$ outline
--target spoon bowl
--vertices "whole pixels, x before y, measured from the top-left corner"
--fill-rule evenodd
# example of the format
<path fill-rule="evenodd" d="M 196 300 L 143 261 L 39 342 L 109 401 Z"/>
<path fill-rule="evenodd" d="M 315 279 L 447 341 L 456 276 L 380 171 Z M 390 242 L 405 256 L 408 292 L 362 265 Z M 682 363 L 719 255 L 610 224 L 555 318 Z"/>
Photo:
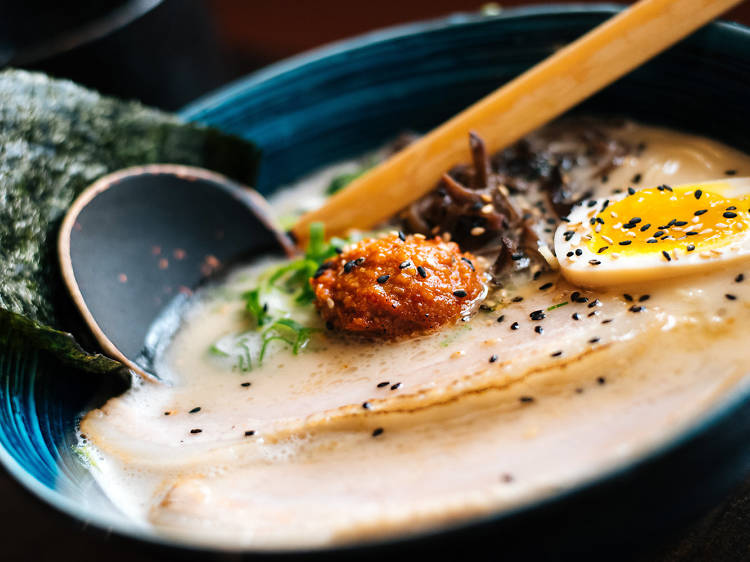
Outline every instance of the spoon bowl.
<path fill-rule="evenodd" d="M 292 241 L 274 225 L 264 199 L 259 194 L 220 175 L 203 169 L 165 164 L 125 169 L 103 177 L 84 191 L 68 211 L 61 227 L 58 244 L 58 255 L 65 284 L 86 324 L 105 353 L 145 376 L 153 376 L 143 351 L 149 329 L 164 308 L 175 299 L 184 299 L 203 281 L 236 261 L 252 255 L 294 251 Z"/>

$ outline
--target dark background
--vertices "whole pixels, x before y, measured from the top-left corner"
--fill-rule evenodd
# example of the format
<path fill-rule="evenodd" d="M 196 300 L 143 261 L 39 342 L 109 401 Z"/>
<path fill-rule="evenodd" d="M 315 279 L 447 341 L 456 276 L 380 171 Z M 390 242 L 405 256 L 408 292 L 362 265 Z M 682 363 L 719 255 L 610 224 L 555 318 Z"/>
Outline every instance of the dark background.
<path fill-rule="evenodd" d="M 10 65 L 45 71 L 55 76 L 69 78 L 102 92 L 173 110 L 207 92 L 267 64 L 317 46 L 374 29 L 462 11 L 477 11 L 483 3 L 457 0 L 381 0 L 375 3 L 346 0 L 297 1 L 293 0 L 146 0 L 139 2 L 100 0 L 51 2 L 39 0 L 0 1 L 0 66 Z M 147 555 L 131 545 L 86 532 L 85 525 L 65 519 L 26 493 L 0 469 L 0 533 L 2 560 L 148 561 L 168 559 L 166 553 L 150 551 Z M 750 479 L 737 493 L 696 524 L 672 537 L 644 538 L 644 552 L 625 556 L 638 562 L 719 560 L 726 561 L 750 560 Z M 750 24 L 750 5 L 746 2 L 728 14 L 725 18 Z M 530 3 L 516 0 L 502 3 L 506 7 Z M 606 559 L 619 559 L 616 553 L 608 553 Z M 601 553 L 592 553 L 593 559 L 602 559 Z"/>
<path fill-rule="evenodd" d="M 0 0 L 0 66 L 2 62 L 3 33 L 10 38 L 10 64 L 42 70 L 58 77 L 66 77 L 109 94 L 138 99 L 148 104 L 174 110 L 215 88 L 270 63 L 320 45 L 382 27 L 460 12 L 479 10 L 486 3 L 472 0 L 259 0 L 145 0 L 158 5 L 138 19 L 100 39 L 56 55 L 50 53 L 87 39 L 91 25 L 105 32 L 114 22 L 116 10 L 138 3 L 119 0 Z M 725 18 L 750 24 L 750 3 L 746 2 L 728 14 Z M 535 4 L 521 0 L 502 1 L 502 7 Z"/>

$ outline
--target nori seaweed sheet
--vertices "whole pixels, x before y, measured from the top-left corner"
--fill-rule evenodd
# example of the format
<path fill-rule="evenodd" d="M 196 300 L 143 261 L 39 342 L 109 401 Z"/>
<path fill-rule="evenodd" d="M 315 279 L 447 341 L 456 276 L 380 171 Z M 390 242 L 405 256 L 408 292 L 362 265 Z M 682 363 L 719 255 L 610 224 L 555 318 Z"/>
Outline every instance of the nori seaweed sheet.
<path fill-rule="evenodd" d="M 0 347 L 13 345 L 17 337 L 34 338 L 43 347 L 68 362 L 98 372 L 111 370 L 120 364 L 101 357 L 87 355 L 69 335 L 56 330 L 64 326 L 59 275 L 54 250 L 58 228 L 64 213 L 78 194 L 100 176 L 124 167 L 153 163 L 174 163 L 205 167 L 225 174 L 245 183 L 253 183 L 260 154 L 253 144 L 203 126 L 183 123 L 176 116 L 132 102 L 106 97 L 68 81 L 52 79 L 42 74 L 10 69 L 0 72 Z"/>

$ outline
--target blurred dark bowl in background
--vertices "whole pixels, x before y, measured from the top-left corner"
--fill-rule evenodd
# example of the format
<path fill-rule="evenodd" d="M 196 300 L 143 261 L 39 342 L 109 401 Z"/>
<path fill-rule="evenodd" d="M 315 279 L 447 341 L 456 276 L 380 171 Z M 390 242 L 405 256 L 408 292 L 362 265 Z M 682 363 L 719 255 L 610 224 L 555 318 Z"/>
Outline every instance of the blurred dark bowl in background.
<path fill-rule="evenodd" d="M 453 13 L 550 2 L 512 0 L 489 5 L 479 0 L 384 0 L 362 3 L 345 0 L 279 0 L 259 2 L 240 0 L 70 0 L 63 2 L 48 0 L 0 0 L 0 68 L 9 64 L 43 71 L 58 77 L 65 77 L 106 93 L 173 110 L 209 91 L 265 65 L 319 45 L 379 28 Z M 726 15 L 726 19 L 750 24 L 750 4 L 745 3 Z"/>

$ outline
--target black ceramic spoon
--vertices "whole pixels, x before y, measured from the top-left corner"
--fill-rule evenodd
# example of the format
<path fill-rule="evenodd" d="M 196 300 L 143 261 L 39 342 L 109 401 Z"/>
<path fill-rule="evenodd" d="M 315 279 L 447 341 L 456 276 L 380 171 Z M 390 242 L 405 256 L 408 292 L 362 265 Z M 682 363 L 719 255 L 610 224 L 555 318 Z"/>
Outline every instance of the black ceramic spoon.
<path fill-rule="evenodd" d="M 60 237 L 59 251 L 64 279 L 84 319 L 106 353 L 143 373 L 144 369 L 133 361 L 143 349 L 148 330 L 167 301 L 178 291 L 188 292 L 204 277 L 226 261 L 244 254 L 293 249 L 292 243 L 272 225 L 260 196 L 215 174 L 197 169 L 161 165 L 122 171 L 101 179 L 81 195 L 66 216 Z M 388 217 L 434 187 L 443 172 L 465 159 L 465 138 L 470 130 L 479 130 L 493 153 L 566 111 L 741 0 L 641 0 L 464 111 L 335 194 L 324 206 L 302 217 L 293 230 L 298 240 L 304 243 L 311 222 L 323 221 L 329 234 L 341 234 L 351 227 L 367 228 Z"/>
<path fill-rule="evenodd" d="M 82 193 L 69 210 L 62 224 L 58 242 L 58 252 L 64 281 L 87 325 L 106 354 L 122 362 L 142 375 L 153 376 L 145 362 L 137 359 L 142 353 L 151 326 L 167 305 L 180 295 L 189 295 L 196 286 L 231 262 L 262 253 L 293 253 L 294 246 L 290 239 L 274 225 L 264 200 L 259 194 L 220 175 L 203 169 L 173 165 L 152 165 L 119 171 L 101 178 Z"/>

